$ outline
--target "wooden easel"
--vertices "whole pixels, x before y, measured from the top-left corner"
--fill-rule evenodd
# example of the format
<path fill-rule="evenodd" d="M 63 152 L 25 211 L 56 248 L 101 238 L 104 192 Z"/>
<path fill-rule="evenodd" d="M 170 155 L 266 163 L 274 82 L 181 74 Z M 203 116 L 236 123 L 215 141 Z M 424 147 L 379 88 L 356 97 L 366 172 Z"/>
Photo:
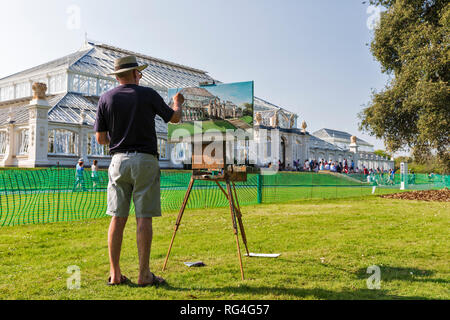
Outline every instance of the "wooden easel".
<path fill-rule="evenodd" d="M 242 220 L 242 216 L 238 199 L 235 182 L 243 181 L 247 181 L 247 173 L 243 171 L 235 171 L 223 170 L 223 173 L 217 175 L 213 175 L 212 172 L 203 170 L 194 170 L 176 222 L 171 242 L 163 267 L 163 271 L 165 271 L 174 241 L 178 230 L 192 190 L 196 180 L 205 181 L 212 181 L 216 183 L 229 202 L 231 214 L 233 230 L 235 236 L 242 280 L 244 280 L 244 274 L 238 231 L 238 224 L 248 257 L 250 255 L 247 244 L 247 240 Z M 227 191 L 221 186 L 220 182 L 225 182 Z M 233 165 L 228 168 L 233 170 Z M 197 165 L 197 167 L 201 167 L 203 165 Z"/>

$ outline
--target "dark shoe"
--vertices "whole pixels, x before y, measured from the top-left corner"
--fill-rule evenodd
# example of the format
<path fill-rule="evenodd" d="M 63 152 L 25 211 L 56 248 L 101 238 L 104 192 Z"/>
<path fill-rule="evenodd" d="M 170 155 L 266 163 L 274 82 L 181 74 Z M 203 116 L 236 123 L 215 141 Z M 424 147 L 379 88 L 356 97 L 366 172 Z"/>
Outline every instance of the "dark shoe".
<path fill-rule="evenodd" d="M 110 286 L 117 286 L 125 284 L 130 283 L 130 281 L 127 277 L 122 275 L 121 278 L 121 279 L 120 283 L 111 283 L 111 276 L 108 280 L 108 281 L 107 285 Z"/>
<path fill-rule="evenodd" d="M 152 282 L 147 284 L 143 284 L 139 285 L 138 283 L 138 287 L 142 288 L 147 287 L 153 286 L 157 286 L 161 285 L 166 284 L 166 280 L 163 279 L 163 278 L 155 276 L 155 274 L 151 273 L 153 278 Z"/>

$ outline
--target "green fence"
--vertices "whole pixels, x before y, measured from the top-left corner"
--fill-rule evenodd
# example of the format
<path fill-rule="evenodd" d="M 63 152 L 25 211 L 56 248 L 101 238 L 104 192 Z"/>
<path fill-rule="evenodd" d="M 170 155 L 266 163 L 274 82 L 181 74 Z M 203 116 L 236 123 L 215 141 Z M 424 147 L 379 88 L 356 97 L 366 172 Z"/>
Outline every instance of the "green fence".
<path fill-rule="evenodd" d="M 41 170 L 29 170 L 13 169 L 0 171 L 0 226 L 10 226 L 26 224 L 35 224 L 96 218 L 105 216 L 107 200 L 108 171 L 100 171 L 97 179 L 92 179 L 90 171 L 85 171 L 82 179 L 76 179 L 75 170 L 55 167 Z M 281 172 L 275 175 L 267 175 L 249 174 L 247 182 L 236 184 L 240 205 L 283 202 L 304 199 L 328 199 L 398 192 L 400 180 L 399 175 L 393 178 L 388 175 L 374 175 L 369 177 L 362 175 L 352 175 Z M 163 211 L 179 210 L 191 177 L 190 172 L 172 171 L 163 171 L 161 175 L 161 195 Z M 227 201 L 215 183 L 197 180 L 187 208 L 211 208 L 228 206 Z M 450 185 L 449 176 L 438 176 L 417 175 L 410 177 L 409 189 L 440 189 Z M 131 211 L 135 212 L 132 205 Z"/>

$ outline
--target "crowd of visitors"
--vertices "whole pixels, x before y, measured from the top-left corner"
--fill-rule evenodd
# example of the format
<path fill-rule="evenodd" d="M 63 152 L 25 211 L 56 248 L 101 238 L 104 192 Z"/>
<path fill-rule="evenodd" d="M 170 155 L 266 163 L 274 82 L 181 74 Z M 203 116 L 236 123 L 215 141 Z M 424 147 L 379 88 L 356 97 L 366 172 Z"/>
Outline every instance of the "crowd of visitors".
<path fill-rule="evenodd" d="M 282 171 L 295 171 L 312 172 L 327 171 L 339 173 L 350 174 L 363 174 L 367 175 L 374 174 L 390 173 L 389 171 L 378 168 L 374 170 L 375 169 L 369 169 L 365 167 L 361 168 L 355 166 L 354 160 L 350 160 L 345 159 L 342 161 L 335 161 L 331 160 L 327 161 L 323 159 L 319 160 L 306 160 L 302 164 L 299 159 L 294 162 L 294 168 L 288 170 L 289 166 L 285 168 L 280 161 L 280 170 Z"/>

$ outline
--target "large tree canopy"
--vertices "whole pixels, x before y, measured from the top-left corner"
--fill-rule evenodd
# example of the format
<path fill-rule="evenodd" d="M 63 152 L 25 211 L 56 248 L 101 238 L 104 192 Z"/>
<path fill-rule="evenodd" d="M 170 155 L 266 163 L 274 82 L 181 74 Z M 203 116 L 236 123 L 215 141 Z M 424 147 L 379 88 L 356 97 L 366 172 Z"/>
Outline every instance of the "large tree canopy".
<path fill-rule="evenodd" d="M 406 147 L 412 149 L 415 159 L 426 159 L 431 152 L 436 151 L 446 170 L 450 172 L 450 158 L 449 154 L 450 142 L 450 52 L 449 48 L 450 22 L 450 3 L 446 0 L 372 0 L 371 4 L 385 7 L 386 11 L 382 13 L 380 23 L 376 29 L 371 46 L 371 50 L 375 58 L 381 63 L 383 72 L 391 75 L 391 80 L 381 92 L 373 92 L 372 101 L 360 114 L 361 129 L 370 134 L 383 139 L 389 151 L 394 152 Z"/>

